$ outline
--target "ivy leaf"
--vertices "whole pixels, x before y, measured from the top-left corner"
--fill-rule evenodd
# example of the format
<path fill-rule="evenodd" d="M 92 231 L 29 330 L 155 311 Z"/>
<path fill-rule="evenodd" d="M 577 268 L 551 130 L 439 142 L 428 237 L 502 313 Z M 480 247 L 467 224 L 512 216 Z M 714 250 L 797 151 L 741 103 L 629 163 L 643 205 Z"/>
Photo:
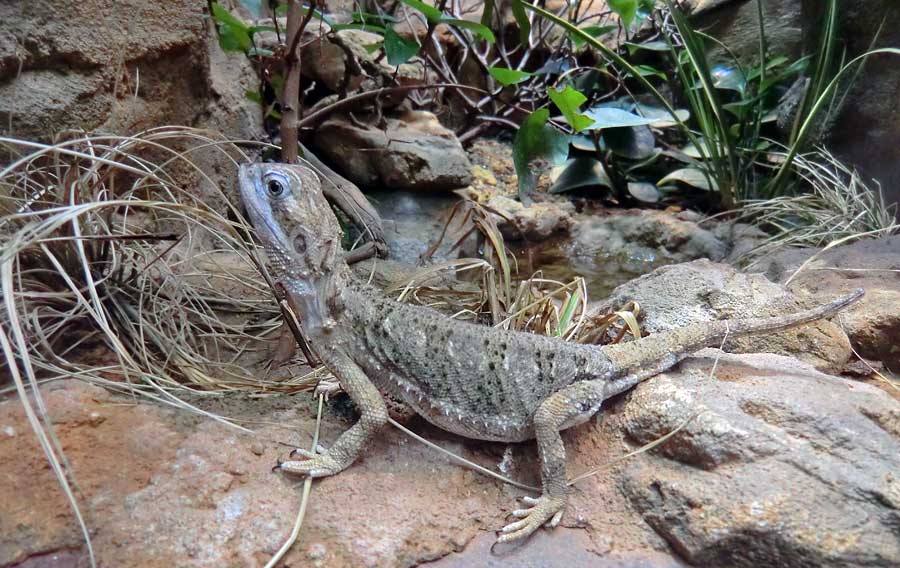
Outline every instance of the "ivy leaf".
<path fill-rule="evenodd" d="M 519 83 L 534 75 L 528 72 L 512 69 L 500 67 L 488 67 L 489 74 L 503 86 L 507 86 Z"/>
<path fill-rule="evenodd" d="M 550 113 L 548 109 L 544 108 L 533 112 L 525 120 L 517 132 L 513 144 L 513 159 L 518 179 L 518 188 L 520 199 L 526 204 L 530 203 L 530 194 L 536 183 L 536 177 L 531 164 L 536 160 L 543 160 L 554 166 L 562 162 L 567 158 L 569 136 L 548 124 Z"/>
<path fill-rule="evenodd" d="M 569 125 L 577 132 L 589 127 L 594 123 L 593 119 L 581 113 L 579 109 L 582 104 L 587 101 L 587 97 L 570 86 L 566 86 L 565 90 L 559 91 L 553 88 L 548 89 L 548 94 L 553 103 L 559 108 Z"/>
<path fill-rule="evenodd" d="M 246 24 L 239 19 L 235 17 L 218 3 L 214 2 L 210 4 L 213 19 L 217 22 L 219 41 L 220 47 L 227 52 L 247 52 L 252 45 L 250 29 Z"/>
<path fill-rule="evenodd" d="M 387 58 L 388 63 L 393 66 L 401 65 L 417 54 L 420 49 L 420 45 L 413 39 L 408 39 L 401 36 L 394 31 L 392 27 L 385 28 L 384 39 L 384 48 Z"/>
<path fill-rule="evenodd" d="M 583 113 L 594 121 L 590 128 L 595 129 L 630 127 L 653 124 L 657 119 L 642 117 L 618 108 L 610 107 L 595 107 Z"/>
<path fill-rule="evenodd" d="M 495 37 L 492 31 L 487 27 L 480 23 L 462 19 L 444 17 L 439 21 L 442 23 L 455 26 L 461 28 L 468 29 L 488 42 L 493 44 L 495 41 Z"/>
<path fill-rule="evenodd" d="M 609 8 L 619 16 L 620 20 L 625 28 L 629 28 L 636 17 L 639 5 L 638 0 L 608 0 L 607 4 Z"/>

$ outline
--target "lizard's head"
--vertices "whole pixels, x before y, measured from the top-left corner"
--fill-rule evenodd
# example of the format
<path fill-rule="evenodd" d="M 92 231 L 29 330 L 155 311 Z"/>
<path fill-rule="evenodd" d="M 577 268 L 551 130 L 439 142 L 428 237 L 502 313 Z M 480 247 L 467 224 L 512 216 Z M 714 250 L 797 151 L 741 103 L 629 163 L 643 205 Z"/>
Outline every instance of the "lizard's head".
<path fill-rule="evenodd" d="M 297 165 L 269 163 L 255 163 L 241 166 L 239 176 L 240 195 L 250 220 L 267 253 L 271 274 L 297 301 L 301 296 L 305 301 L 315 298 L 319 300 L 306 307 L 315 313 L 302 314 L 307 318 L 322 320 L 327 317 L 326 301 L 331 293 L 332 275 L 342 262 L 341 230 L 323 194 L 318 176 L 311 169 Z M 315 323 L 305 320 L 304 324 Z"/>

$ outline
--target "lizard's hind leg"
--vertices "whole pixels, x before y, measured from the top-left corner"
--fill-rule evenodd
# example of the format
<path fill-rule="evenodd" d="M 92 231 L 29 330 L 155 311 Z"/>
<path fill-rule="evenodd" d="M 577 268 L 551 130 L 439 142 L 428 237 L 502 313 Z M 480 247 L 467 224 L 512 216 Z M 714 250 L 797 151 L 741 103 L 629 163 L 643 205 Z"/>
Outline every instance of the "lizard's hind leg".
<path fill-rule="evenodd" d="M 534 415 L 533 420 L 539 455 L 542 465 L 541 474 L 543 488 L 541 498 L 525 498 L 531 508 L 515 510 L 512 514 L 522 519 L 508 525 L 502 529 L 498 542 L 503 543 L 525 538 L 546 523 L 552 528 L 560 522 L 565 507 L 567 496 L 566 456 L 559 430 L 584 421 L 597 412 L 604 399 L 605 380 L 595 380 L 576 383 L 555 393 L 541 403 Z"/>

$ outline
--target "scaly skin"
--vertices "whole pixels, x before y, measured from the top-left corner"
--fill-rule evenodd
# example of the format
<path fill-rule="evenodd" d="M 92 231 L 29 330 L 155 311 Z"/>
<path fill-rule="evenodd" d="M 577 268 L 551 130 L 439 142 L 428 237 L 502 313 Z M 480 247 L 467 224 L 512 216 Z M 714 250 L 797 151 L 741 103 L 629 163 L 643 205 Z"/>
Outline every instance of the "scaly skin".
<path fill-rule="evenodd" d="M 250 164 L 240 168 L 240 191 L 245 207 L 268 256 L 272 278 L 284 288 L 287 299 L 300 318 L 314 350 L 358 407 L 362 416 L 326 453 L 299 452 L 306 460 L 281 462 L 281 470 L 313 477 L 334 475 L 352 464 L 365 444 L 387 423 L 387 409 L 379 390 L 400 397 L 432 424 L 460 435 L 477 439 L 512 442 L 536 438 L 541 459 L 543 491 L 539 499 L 525 498 L 531 508 L 512 511 L 520 520 L 503 527 L 499 543 L 527 537 L 545 523 L 556 526 L 566 505 L 566 458 L 560 431 L 588 420 L 606 400 L 667 369 L 700 348 L 719 345 L 724 337 L 779 331 L 831 315 L 862 297 L 862 290 L 815 309 L 783 317 L 720 321 L 678 329 L 619 345 L 600 347 L 579 345 L 544 336 L 501 330 L 454 320 L 432 310 L 386 299 L 376 290 L 353 279 L 342 256 L 340 229 L 324 197 L 316 174 L 305 167 L 280 164 Z"/>

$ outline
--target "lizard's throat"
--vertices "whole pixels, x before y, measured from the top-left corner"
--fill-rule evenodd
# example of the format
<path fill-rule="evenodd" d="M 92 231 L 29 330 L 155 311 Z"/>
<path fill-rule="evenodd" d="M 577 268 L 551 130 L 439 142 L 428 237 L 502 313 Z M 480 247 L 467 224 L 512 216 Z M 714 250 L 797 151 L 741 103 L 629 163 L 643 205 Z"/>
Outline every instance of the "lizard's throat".
<path fill-rule="evenodd" d="M 347 276 L 339 265 L 329 272 L 299 275 L 290 271 L 283 277 L 276 277 L 283 287 L 288 302 L 299 318 L 304 331 L 311 337 L 330 335 L 334 330 L 339 319 L 342 304 L 340 293 L 346 283 Z"/>

